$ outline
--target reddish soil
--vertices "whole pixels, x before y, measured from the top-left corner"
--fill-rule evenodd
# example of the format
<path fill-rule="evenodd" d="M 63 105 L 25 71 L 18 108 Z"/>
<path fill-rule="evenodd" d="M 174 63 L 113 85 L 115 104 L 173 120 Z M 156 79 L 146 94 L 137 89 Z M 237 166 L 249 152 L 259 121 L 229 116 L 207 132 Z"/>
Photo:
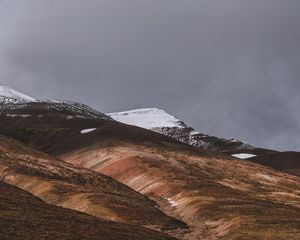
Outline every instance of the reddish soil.
<path fill-rule="evenodd" d="M 58 159 L 25 146 L 17 141 L 0 136 L 0 179 L 5 182 L 23 189 L 37 196 L 48 203 L 84 212 L 103 219 L 129 223 L 163 231 L 168 232 L 184 230 L 186 228 L 185 224 L 173 218 L 166 215 L 156 207 L 155 202 L 140 194 L 128 187 L 105 175 L 81 168 L 75 167 Z"/>

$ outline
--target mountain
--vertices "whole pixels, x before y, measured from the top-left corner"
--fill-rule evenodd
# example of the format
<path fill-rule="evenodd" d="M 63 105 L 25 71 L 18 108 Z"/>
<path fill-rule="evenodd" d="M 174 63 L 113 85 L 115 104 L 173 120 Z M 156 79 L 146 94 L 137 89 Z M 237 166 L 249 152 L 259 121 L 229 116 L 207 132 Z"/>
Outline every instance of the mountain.
<path fill-rule="evenodd" d="M 176 139 L 191 146 L 208 150 L 229 154 L 239 158 L 249 158 L 263 153 L 276 152 L 271 150 L 263 149 L 255 147 L 247 143 L 234 139 L 225 139 L 212 136 L 206 134 L 200 133 L 180 120 L 176 117 L 169 114 L 164 110 L 156 108 L 145 108 L 143 109 L 138 109 L 124 112 L 108 113 L 107 115 L 120 122 L 127 124 L 133 125 L 154 131 Z"/>
<path fill-rule="evenodd" d="M 18 92 L 6 86 L 0 85 L 0 114 L 6 116 L 16 118 L 43 117 L 52 116 L 53 112 L 56 112 L 56 116 L 70 119 L 71 118 L 84 118 L 95 119 L 100 118 L 112 120 L 107 116 L 98 111 L 93 109 L 88 106 L 83 104 L 70 101 L 54 100 L 38 100 Z"/>
<path fill-rule="evenodd" d="M 298 178 L 272 170 L 263 166 L 208 152 L 201 152 L 193 148 L 151 131 L 115 122 L 108 122 L 85 134 L 78 133 L 71 137 L 66 137 L 58 141 L 52 142 L 52 147 L 46 147 L 44 151 L 81 168 L 84 167 L 103 174 L 108 175 L 152 200 L 162 212 L 185 223 L 189 226 L 190 232 L 183 235 L 175 235 L 182 239 L 214 239 L 218 237 L 228 239 L 258 239 L 262 236 L 268 236 L 264 239 L 287 239 L 300 237 L 300 230 L 300 213 L 298 206 L 300 196 L 298 191 L 300 187 Z M 33 143 L 39 147 L 39 140 Z"/>
<path fill-rule="evenodd" d="M 29 144 L 26 139 L 29 138 L 31 142 L 39 141 L 39 145 L 44 147 L 66 137 L 71 137 L 79 131 L 91 127 L 96 127 L 113 120 L 108 116 L 83 104 L 69 101 L 53 100 L 42 100 L 26 101 L 32 98 L 28 97 L 27 100 L 4 101 L 0 105 L 0 133 L 14 138 Z M 8 94 L 1 96 L 1 93 L 0 98 L 5 99 Z M 9 91 L 14 92 L 14 89 Z"/>
<path fill-rule="evenodd" d="M 150 231 L 149 239 L 159 236 L 170 238 L 167 234 L 182 240 L 210 239 L 262 239 L 267 240 L 280 239 L 300 239 L 300 178 L 250 161 L 237 159 L 231 154 L 251 154 L 261 156 L 269 151 L 250 146 L 239 149 L 235 147 L 230 148 L 224 143 L 237 142 L 232 140 L 218 139 L 222 144 L 218 145 L 210 140 L 210 148 L 202 144 L 197 147 L 159 133 L 152 130 L 158 128 L 173 128 L 177 135 L 182 134 L 182 129 L 190 127 L 160 110 L 143 109 L 142 113 L 118 115 L 136 120 L 132 124 L 142 123 L 151 130 L 118 122 L 115 114 L 106 115 L 101 113 L 89 114 L 94 111 L 89 108 L 69 108 L 69 103 L 58 108 L 55 101 L 37 101 L 32 102 L 3 104 L 0 113 L 0 134 L 6 135 L 0 138 L 0 176 L 3 182 L 21 189 L 40 198 L 47 204 L 51 204 L 69 211 L 80 211 L 101 221 L 106 220 L 118 225 L 120 229 L 127 223 L 136 227 L 132 232 L 136 238 L 143 236 L 145 230 Z M 118 239 L 135 239 L 129 237 Z"/>
<path fill-rule="evenodd" d="M 5 86 L 0 86 L 0 99 L 6 99 L 0 106 L 0 114 L 5 117 L 11 118 L 15 121 L 21 121 L 25 118 L 34 119 L 34 121 L 43 119 L 54 116 L 64 121 L 64 119 L 87 119 L 91 120 L 102 119 L 112 121 L 113 119 L 123 123 L 137 126 L 157 132 L 173 138 L 182 142 L 198 148 L 230 154 L 240 158 L 246 158 L 258 155 L 262 153 L 269 153 L 274 151 L 254 147 L 249 144 L 233 139 L 224 139 L 197 132 L 192 127 L 188 126 L 183 122 L 163 110 L 156 108 L 151 108 L 139 109 L 123 112 L 104 114 L 91 108 L 86 105 L 69 101 L 47 100 L 38 100 L 25 95 Z"/>

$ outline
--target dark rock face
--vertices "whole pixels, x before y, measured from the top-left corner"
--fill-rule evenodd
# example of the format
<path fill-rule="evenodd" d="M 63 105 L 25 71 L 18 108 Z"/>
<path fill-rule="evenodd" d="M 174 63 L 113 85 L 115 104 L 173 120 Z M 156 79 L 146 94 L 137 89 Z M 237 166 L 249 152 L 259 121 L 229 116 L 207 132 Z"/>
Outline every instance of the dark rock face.
<path fill-rule="evenodd" d="M 153 130 L 160 133 L 171 137 L 197 148 L 203 148 L 207 150 L 214 151 L 222 152 L 239 151 L 250 151 L 255 148 L 249 144 L 233 139 L 231 140 L 219 138 L 205 134 L 197 132 L 192 128 L 187 126 L 183 128 L 175 128 L 177 127 L 169 128 L 171 127 L 154 128 Z"/>

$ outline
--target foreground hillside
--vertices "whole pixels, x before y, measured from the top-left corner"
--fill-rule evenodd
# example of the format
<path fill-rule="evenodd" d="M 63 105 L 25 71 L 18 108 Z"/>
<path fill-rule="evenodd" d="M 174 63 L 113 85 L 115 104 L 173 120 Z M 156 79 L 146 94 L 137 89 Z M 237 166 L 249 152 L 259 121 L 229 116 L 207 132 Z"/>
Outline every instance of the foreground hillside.
<path fill-rule="evenodd" d="M 181 230 L 186 228 L 185 224 L 173 218 L 169 217 L 156 208 L 155 204 L 146 197 L 119 183 L 111 178 L 95 172 L 86 169 L 78 168 L 42 153 L 34 150 L 6 137 L 0 136 L 0 177 L 2 181 L 23 189 L 42 199 L 47 203 L 84 212 L 99 218 L 120 222 L 125 222 L 137 225 L 168 232 L 178 229 Z"/>
<path fill-rule="evenodd" d="M 184 237 L 188 239 L 215 239 L 219 238 L 230 239 L 300 239 L 300 179 L 250 162 L 237 160 L 219 155 L 202 154 L 185 147 L 180 147 L 173 143 L 162 141 L 150 141 L 146 137 L 148 133 L 141 129 L 130 127 L 114 128 L 110 126 L 103 126 L 93 132 L 87 134 L 65 142 L 70 148 L 61 148 L 58 157 L 75 165 L 92 169 L 112 177 L 154 200 L 163 211 L 187 223 L 192 231 Z M 143 135 L 146 141 L 141 140 Z"/>
<path fill-rule="evenodd" d="M 60 239 L 64 240 L 83 239 L 92 239 L 115 240 L 123 239 L 142 240 L 149 240 L 174 239 L 163 234 L 145 229 L 123 224 L 106 221 L 75 211 L 47 204 L 38 198 L 20 189 L 2 182 L 0 182 L 0 238 L 3 240 L 9 240 L 13 239 L 20 240 L 55 240 Z"/>
<path fill-rule="evenodd" d="M 191 229 L 190 233 L 185 234 L 185 239 L 216 239 L 221 237 L 225 239 L 300 239 L 300 179 L 247 161 L 242 161 L 222 155 L 218 155 L 214 153 L 203 153 L 165 137 L 143 129 L 112 122 L 107 122 L 95 130 L 85 134 L 78 133 L 71 138 L 65 138 L 58 142 L 53 143 L 52 147 L 47 147 L 45 150 L 68 162 L 81 167 L 86 167 L 110 176 L 153 200 L 165 214 L 170 215 L 188 224 Z"/>

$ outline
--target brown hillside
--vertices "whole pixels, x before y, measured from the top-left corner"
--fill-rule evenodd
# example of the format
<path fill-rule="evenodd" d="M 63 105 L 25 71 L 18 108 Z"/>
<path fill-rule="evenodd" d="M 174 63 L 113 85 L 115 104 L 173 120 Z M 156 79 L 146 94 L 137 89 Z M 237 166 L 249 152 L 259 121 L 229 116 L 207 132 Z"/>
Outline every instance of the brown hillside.
<path fill-rule="evenodd" d="M 275 171 L 260 165 L 227 157 L 221 155 L 203 154 L 183 145 L 164 141 L 164 139 L 152 140 L 141 134 L 140 129 L 124 128 L 108 128 L 102 127 L 95 131 L 64 142 L 67 148 L 57 145 L 52 151 L 61 153 L 59 157 L 75 165 L 92 169 L 112 177 L 154 200 L 164 212 L 172 215 L 189 224 L 193 232 L 186 235 L 185 239 L 215 239 L 219 238 L 226 239 L 300 239 L 300 179 L 290 175 Z"/>
<path fill-rule="evenodd" d="M 27 147 L 16 141 L 0 136 L 0 178 L 5 182 L 23 189 L 37 196 L 48 203 L 84 212 L 104 219 L 134 224 L 156 229 L 161 229 L 167 232 L 178 229 L 185 228 L 185 225 L 179 221 L 166 215 L 155 207 L 155 203 L 144 196 L 136 192 L 111 178 L 89 170 L 75 167 L 69 164 Z"/>
<path fill-rule="evenodd" d="M 0 129 L 4 133 L 80 167 L 85 167 L 110 176 L 148 197 L 157 205 L 162 212 L 188 224 L 192 231 L 181 238 L 191 239 L 300 239 L 300 181 L 298 177 L 283 173 L 258 164 L 239 160 L 217 153 L 199 151 L 169 138 L 143 129 L 114 122 L 102 120 L 97 124 L 82 120 L 66 120 L 51 118 L 41 121 L 37 124 L 35 119 L 26 118 L 9 126 L 7 118 L 0 121 L 10 127 Z M 98 127 L 98 129 L 87 134 L 80 134 L 80 129 Z M 163 228 L 163 224 L 158 227 Z"/>
<path fill-rule="evenodd" d="M 47 204 L 38 198 L 29 193 L 0 181 L 0 236 L 1 240 L 38 240 L 42 239 L 47 240 L 71 240 L 75 239 L 106 240 L 118 240 L 122 239 L 141 240 L 150 240 L 173 239 L 167 235 L 135 226 L 101 220 L 95 217 L 72 210 Z"/>

